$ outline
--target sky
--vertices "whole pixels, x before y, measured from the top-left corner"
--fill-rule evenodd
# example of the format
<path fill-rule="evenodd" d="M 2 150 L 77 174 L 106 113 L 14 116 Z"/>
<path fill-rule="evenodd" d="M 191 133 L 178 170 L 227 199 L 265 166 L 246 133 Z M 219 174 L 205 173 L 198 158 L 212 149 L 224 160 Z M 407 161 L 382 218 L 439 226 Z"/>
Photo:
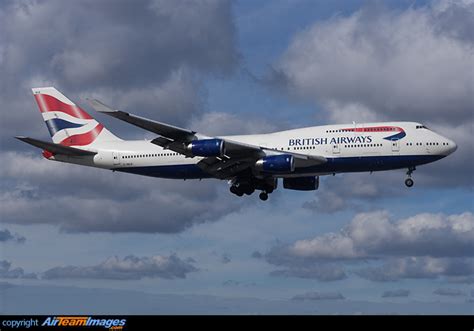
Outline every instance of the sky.
<path fill-rule="evenodd" d="M 0 149 L 0 311 L 8 313 L 200 313 L 350 314 L 367 313 L 474 314 L 474 180 L 473 176 L 474 72 L 474 1 L 223 1 L 179 1 L 149 0 L 135 1 L 1 1 L 0 6 Z M 84 98 L 95 97 L 116 108 L 211 135 L 263 133 L 304 126 L 371 121 L 418 121 L 456 142 L 459 150 L 443 160 L 417 168 L 413 175 L 415 186 L 408 190 L 403 183 L 406 170 L 374 173 L 339 174 L 322 178 L 319 190 L 310 193 L 277 189 L 265 203 L 256 196 L 238 198 L 228 192 L 228 183 L 212 179 L 180 181 L 150 178 L 53 162 L 43 159 L 40 152 L 12 138 L 18 134 L 44 139 L 49 137 L 29 88 L 53 85 L 123 139 L 153 138 L 152 134 L 92 111 Z"/>

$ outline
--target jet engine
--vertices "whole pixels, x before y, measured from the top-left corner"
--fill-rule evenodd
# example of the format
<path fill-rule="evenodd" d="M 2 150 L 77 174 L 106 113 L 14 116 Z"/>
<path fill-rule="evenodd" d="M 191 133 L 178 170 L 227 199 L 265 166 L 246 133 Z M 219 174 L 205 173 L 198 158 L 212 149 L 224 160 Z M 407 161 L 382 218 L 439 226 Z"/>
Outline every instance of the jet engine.
<path fill-rule="evenodd" d="M 274 173 L 290 173 L 294 171 L 295 167 L 294 157 L 291 155 L 286 154 L 282 155 L 278 155 L 268 156 L 261 159 L 256 162 L 255 166 L 256 170 L 261 172 Z"/>
<path fill-rule="evenodd" d="M 186 146 L 186 149 L 195 156 L 209 157 L 213 157 L 222 156 L 225 154 L 225 144 L 223 140 L 219 139 L 204 139 L 202 140 L 197 140 L 193 141 Z"/>
<path fill-rule="evenodd" d="M 319 186 L 319 176 L 312 176 L 308 177 L 285 178 L 283 180 L 283 185 L 285 189 L 304 191 L 306 191 L 317 190 Z"/>

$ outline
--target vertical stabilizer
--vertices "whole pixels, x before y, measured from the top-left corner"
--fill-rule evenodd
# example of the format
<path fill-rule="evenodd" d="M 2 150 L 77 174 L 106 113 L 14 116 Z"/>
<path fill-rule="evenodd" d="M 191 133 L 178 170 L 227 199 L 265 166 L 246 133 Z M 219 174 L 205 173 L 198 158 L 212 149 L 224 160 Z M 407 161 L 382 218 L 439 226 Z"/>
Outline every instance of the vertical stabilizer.
<path fill-rule="evenodd" d="M 66 146 L 86 146 L 104 141 L 119 141 L 121 140 L 109 131 L 86 112 L 53 87 L 45 87 L 43 88 L 33 88 L 32 91 L 44 120 L 54 143 Z"/>

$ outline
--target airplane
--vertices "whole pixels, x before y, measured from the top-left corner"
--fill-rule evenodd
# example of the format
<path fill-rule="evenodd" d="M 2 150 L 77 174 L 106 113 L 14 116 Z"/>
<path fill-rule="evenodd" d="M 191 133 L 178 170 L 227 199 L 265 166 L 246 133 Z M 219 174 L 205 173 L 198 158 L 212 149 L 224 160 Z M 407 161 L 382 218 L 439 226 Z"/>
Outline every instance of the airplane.
<path fill-rule="evenodd" d="M 407 169 L 406 187 L 413 187 L 412 174 L 416 167 L 439 160 L 453 153 L 457 148 L 455 142 L 434 132 L 420 123 L 408 122 L 359 123 L 316 126 L 262 134 L 223 136 L 209 136 L 187 129 L 152 120 L 122 111 L 113 109 L 96 99 L 87 99 L 95 110 L 156 134 L 156 138 L 148 140 L 122 140 L 108 130 L 85 111 L 53 87 L 32 88 L 34 97 L 51 136 L 52 142 L 21 136 L 14 137 L 41 149 L 44 157 L 50 160 L 146 176 L 182 180 L 212 178 L 228 181 L 232 193 L 238 196 L 249 195 L 260 190 L 259 198 L 264 201 L 277 188 L 279 179 L 283 181 L 283 189 L 310 191 L 319 189 L 319 176 L 343 173 L 383 171 L 397 169 Z"/>

